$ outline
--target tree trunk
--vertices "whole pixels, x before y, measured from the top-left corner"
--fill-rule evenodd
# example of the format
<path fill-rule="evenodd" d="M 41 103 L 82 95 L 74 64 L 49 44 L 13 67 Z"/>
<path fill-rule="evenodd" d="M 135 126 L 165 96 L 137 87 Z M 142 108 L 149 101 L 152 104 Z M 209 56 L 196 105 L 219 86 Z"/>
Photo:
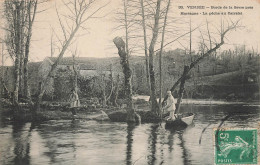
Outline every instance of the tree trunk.
<path fill-rule="evenodd" d="M 184 87 L 187 75 L 188 75 L 189 70 L 189 66 L 184 66 L 183 77 L 182 81 L 181 79 L 180 88 L 178 94 L 178 98 L 176 106 L 176 110 L 175 113 L 178 114 L 180 107 L 184 91 Z"/>
<path fill-rule="evenodd" d="M 19 94 L 22 98 L 24 95 L 24 64 L 24 49 L 25 29 L 25 21 L 26 21 L 25 17 L 26 17 L 24 12 L 25 12 L 26 9 L 25 8 L 24 1 L 21 1 L 19 9 L 20 10 L 19 23 L 20 28 L 19 26 L 18 32 L 20 36 L 19 44 L 20 46 L 20 68 L 19 75 L 20 79 L 19 84 Z"/>
<path fill-rule="evenodd" d="M 31 1 L 27 4 L 28 22 L 28 33 L 26 37 L 25 51 L 24 62 L 24 91 L 25 97 L 28 103 L 31 104 L 32 104 L 31 94 L 30 92 L 30 88 L 28 80 L 29 76 L 28 75 L 28 62 L 29 56 L 30 44 L 32 33 L 32 26 L 35 18 L 37 7 L 37 1 L 35 1 L 33 5 Z M 33 9 L 32 18 L 31 15 L 31 11 L 32 7 Z"/>
<path fill-rule="evenodd" d="M 162 34 L 162 38 L 160 50 L 159 57 L 159 83 L 160 81 L 159 86 L 160 86 L 159 89 L 160 87 L 159 91 L 160 89 L 159 96 L 159 110 L 161 111 L 162 106 L 161 102 L 162 94 L 162 77 L 163 77 L 162 73 L 163 75 L 162 70 L 162 56 L 164 41 L 164 37 L 167 20 L 167 17 L 170 5 L 170 1 L 172 0 L 169 0 L 167 5 L 166 12 L 164 20 L 164 22 Z"/>
<path fill-rule="evenodd" d="M 125 43 L 121 37 L 115 37 L 113 41 L 116 46 L 118 50 L 118 53 L 120 57 L 120 63 L 122 66 L 123 71 L 125 80 L 124 86 L 125 84 L 125 94 L 127 101 L 127 122 L 135 122 L 135 111 L 133 107 L 132 94 L 132 86 L 131 82 L 132 72 L 129 65 L 129 60 L 125 47 Z"/>
<path fill-rule="evenodd" d="M 14 89 L 13 100 L 13 104 L 17 106 L 18 104 L 19 94 L 20 76 L 20 68 L 21 50 L 21 44 L 20 46 L 21 34 L 19 33 L 20 31 L 20 6 L 17 2 L 15 5 L 16 11 L 15 9 L 15 14 L 14 23 L 15 43 L 16 48 L 15 51 L 15 59 L 14 82 Z"/>
<path fill-rule="evenodd" d="M 20 58 L 19 62 L 20 60 L 19 75 L 19 80 L 20 78 L 19 85 L 19 92 L 18 92 L 21 97 L 23 98 L 24 94 L 24 82 L 23 84 L 24 76 L 24 57 L 23 50 L 21 50 Z M 23 47 L 22 41 L 20 41 L 21 47 Z"/>
<path fill-rule="evenodd" d="M 161 0 L 157 0 L 157 2 L 156 13 L 154 17 L 155 21 L 153 29 L 153 34 L 151 42 L 149 48 L 149 66 L 150 74 L 151 92 L 151 97 L 150 97 L 152 104 L 151 110 L 157 114 L 159 115 L 160 114 L 159 109 L 159 107 L 158 103 L 156 99 L 156 91 L 155 76 L 153 62 L 154 52 L 154 48 L 158 37 L 159 25 L 160 8 Z"/>
<path fill-rule="evenodd" d="M 148 57 L 148 53 L 147 49 L 148 51 L 147 41 L 146 26 L 145 20 L 144 9 L 143 0 L 140 0 L 141 7 L 142 11 L 142 24 L 144 36 L 144 40 L 145 56 L 145 63 L 146 69 L 145 67 L 146 72 L 147 86 L 148 84 L 149 92 L 150 97 L 151 95 L 151 88 L 150 79 L 149 66 Z"/>
<path fill-rule="evenodd" d="M 28 80 L 29 79 L 28 72 L 28 55 L 26 55 L 24 59 L 24 91 L 25 97 L 28 103 L 31 104 L 32 104 L 30 89 L 29 83 Z"/>

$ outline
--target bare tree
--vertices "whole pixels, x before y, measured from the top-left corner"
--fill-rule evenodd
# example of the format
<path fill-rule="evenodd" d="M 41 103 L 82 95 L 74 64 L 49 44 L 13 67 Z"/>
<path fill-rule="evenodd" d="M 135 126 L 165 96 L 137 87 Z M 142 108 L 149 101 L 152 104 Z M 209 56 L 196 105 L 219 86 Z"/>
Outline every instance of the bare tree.
<path fill-rule="evenodd" d="M 178 112 L 184 89 L 185 80 L 187 79 L 187 76 L 192 68 L 193 68 L 205 58 L 212 54 L 218 49 L 225 43 L 224 40 L 226 36 L 227 33 L 237 28 L 242 27 L 239 25 L 240 21 L 239 19 L 238 21 L 234 22 L 231 21 L 231 25 L 227 24 L 229 25 L 224 29 L 224 25 L 221 25 L 221 31 L 219 31 L 220 39 L 220 43 L 216 43 L 215 47 L 210 48 L 205 52 L 207 53 L 203 54 L 195 60 L 192 62 L 191 62 L 189 66 L 185 66 L 184 69 L 184 71 L 182 75 L 175 83 L 170 90 L 172 91 L 170 92 L 174 92 L 175 88 L 181 83 L 179 92 L 179 96 L 175 113 L 179 113 Z M 208 48 L 205 42 L 203 42 L 204 46 Z M 213 44 L 211 43 L 212 39 L 210 39 L 210 45 Z M 207 28 L 208 30 L 208 27 Z M 210 38 L 210 35 L 209 36 Z"/>
<path fill-rule="evenodd" d="M 143 34 L 144 42 L 145 58 L 145 67 L 146 73 L 147 83 L 149 90 L 150 97 L 151 95 L 150 77 L 149 68 L 148 56 L 148 52 L 147 39 L 146 24 L 145 15 L 144 10 L 145 12 L 144 4 L 143 0 L 140 0 L 141 9 L 142 13 L 141 11 L 142 15 L 141 13 L 142 19 L 142 24 L 143 30 L 144 36 Z"/>
<path fill-rule="evenodd" d="M 122 38 L 118 37 L 115 37 L 113 41 L 118 50 L 118 53 L 120 57 L 120 62 L 122 66 L 123 71 L 125 80 L 125 95 L 127 98 L 127 109 L 128 107 L 127 114 L 127 122 L 135 122 L 135 111 L 133 106 L 132 93 L 132 84 L 131 82 L 132 72 L 129 65 L 129 57 L 126 51 L 126 47 L 125 43 Z"/>
<path fill-rule="evenodd" d="M 155 52 L 159 50 L 155 50 L 158 42 L 162 42 L 161 45 L 161 49 L 170 44 L 189 33 L 189 32 L 181 35 L 173 41 L 164 44 L 164 37 L 158 41 L 158 35 L 163 31 L 165 33 L 170 32 L 165 30 L 166 22 L 168 18 L 166 15 L 169 9 L 170 4 L 164 5 L 166 1 L 158 0 L 150 1 L 146 0 L 140 0 L 138 6 L 136 1 L 128 0 L 124 2 L 124 12 L 128 11 L 128 17 L 121 18 L 119 21 L 124 21 L 124 25 L 128 22 L 127 31 L 128 36 L 126 40 L 126 50 L 130 49 L 129 48 L 129 37 L 133 42 L 132 38 L 143 38 L 144 42 L 144 46 L 138 45 L 139 48 L 145 47 L 143 48 L 145 55 L 146 76 L 150 93 L 151 110 L 160 115 L 159 105 L 156 98 L 157 97 L 155 67 L 154 61 L 155 57 Z M 129 1 L 134 2 L 135 9 L 139 9 L 137 11 L 129 13 L 130 10 L 133 5 L 127 5 Z M 131 30 L 135 29 L 134 34 L 129 35 L 129 29 Z M 161 19 L 165 19 L 165 27 L 160 21 Z M 142 30 L 143 35 L 140 35 L 140 26 L 141 24 Z M 138 29 L 132 27 L 138 27 L 134 25 L 139 25 Z M 136 15 L 140 16 L 139 19 Z M 122 26 L 125 28 L 126 26 Z M 173 28 L 170 29 L 173 30 Z M 130 15 L 130 20 L 129 18 Z"/>
<path fill-rule="evenodd" d="M 40 104 L 42 100 L 42 98 L 46 90 L 46 86 L 47 84 L 54 75 L 55 74 L 55 70 L 60 60 L 61 60 L 67 49 L 71 44 L 75 36 L 79 29 L 85 29 L 84 25 L 89 19 L 93 18 L 95 14 L 96 14 L 104 8 L 108 3 L 93 10 L 92 8 L 96 5 L 96 0 L 90 0 L 87 2 L 84 0 L 74 0 L 72 1 L 64 2 L 64 4 L 68 10 L 69 14 L 63 15 L 66 23 L 70 21 L 72 23 L 68 24 L 64 24 L 57 9 L 56 10 L 59 21 L 59 23 L 63 33 L 63 43 L 60 39 L 61 48 L 57 59 L 51 67 L 51 68 L 48 74 L 40 84 L 40 91 L 37 98 L 36 107 L 35 109 L 38 109 Z"/>
<path fill-rule="evenodd" d="M 118 30 L 123 29 L 125 34 L 124 39 L 125 37 L 125 43 L 122 38 L 118 37 L 114 38 L 114 40 L 113 41 L 117 48 L 123 70 L 125 81 L 124 86 L 124 95 L 127 100 L 128 104 L 129 113 L 128 114 L 128 120 L 130 121 L 134 120 L 134 114 L 132 99 L 133 73 L 135 73 L 131 70 L 129 61 L 130 57 L 130 56 L 134 51 L 135 47 L 133 42 L 134 38 L 138 38 L 138 36 L 136 36 L 136 32 L 135 25 L 137 25 L 136 21 L 136 17 L 137 17 L 139 13 L 138 9 L 136 12 L 136 8 L 135 6 L 136 2 L 133 0 L 123 0 L 123 11 L 118 10 L 117 14 L 118 18 L 116 18 L 116 20 L 119 24 L 119 26 L 115 29 Z M 118 84 L 117 82 L 117 88 L 114 90 L 118 90 Z M 118 92 L 119 91 L 115 91 L 116 96 Z M 124 50 L 119 50 L 119 49 L 123 49 Z M 131 43 L 129 42 L 132 41 Z"/>
<path fill-rule="evenodd" d="M 118 31 L 121 30 L 124 32 L 124 36 L 123 37 L 125 41 L 126 51 L 129 55 L 129 56 L 137 50 L 135 39 L 140 37 L 136 32 L 138 31 L 137 22 L 137 17 L 139 14 L 138 6 L 136 6 L 136 1 L 134 0 L 122 0 L 122 7 L 119 8 L 116 13 L 115 22 L 117 26 L 112 30 L 114 30 Z"/>
<path fill-rule="evenodd" d="M 158 103 L 156 99 L 156 87 L 155 80 L 154 63 L 153 65 L 154 57 L 154 50 L 156 42 L 158 37 L 159 29 L 160 9 L 161 4 L 161 0 L 157 0 L 156 7 L 156 12 L 154 16 L 154 23 L 152 31 L 152 38 L 149 47 L 149 68 L 150 76 L 151 90 L 151 94 L 150 98 L 152 106 L 151 107 L 152 111 L 158 114 L 159 114 L 159 107 Z"/>
<path fill-rule="evenodd" d="M 30 44 L 32 33 L 32 26 L 35 18 L 38 1 L 36 0 L 26 0 L 22 1 L 14 0 L 6 0 L 4 3 L 4 7 L 6 23 L 6 27 L 4 29 L 6 32 L 5 39 L 4 41 L 7 47 L 7 50 L 10 56 L 14 60 L 15 73 L 14 71 L 15 81 L 14 86 L 13 103 L 18 106 L 18 94 L 24 95 L 29 103 L 31 102 L 30 91 L 28 80 L 28 64 Z"/>
<path fill-rule="evenodd" d="M 163 75 L 162 70 L 162 54 L 163 50 L 164 40 L 165 31 L 167 23 L 167 17 L 170 5 L 171 0 L 169 0 L 167 5 L 166 12 L 164 20 L 163 28 L 162 33 L 162 37 L 160 50 L 159 55 L 159 77 L 160 75 L 159 80 L 159 91 L 160 89 L 159 96 L 159 108 L 161 112 L 161 108 L 162 104 L 161 106 L 162 90 L 162 73 Z"/>
<path fill-rule="evenodd" d="M 26 37 L 25 49 L 24 62 L 23 60 L 24 66 L 24 91 L 25 97 L 30 104 L 32 104 L 30 89 L 30 87 L 28 81 L 29 77 L 28 72 L 28 63 L 30 47 L 31 40 L 32 34 L 32 28 L 35 18 L 37 9 L 38 1 L 36 0 L 28 0 L 27 3 L 26 8 L 28 16 L 27 22 L 28 26 L 28 29 Z"/>
<path fill-rule="evenodd" d="M 9 1 L 6 0 L 4 3 L 5 16 L 7 23 L 7 27 L 5 28 L 6 32 L 6 36 L 5 41 L 9 55 L 13 59 L 15 63 L 14 64 L 14 78 L 15 76 L 14 82 L 13 103 L 14 105 L 18 105 L 18 99 L 21 77 L 21 62 L 23 55 L 22 49 L 23 41 L 23 34 L 22 34 L 25 28 L 23 25 L 24 25 L 25 18 L 24 11 L 24 1 L 11 0 Z"/>
<path fill-rule="evenodd" d="M 167 16 L 170 4 L 167 0 L 167 5 L 163 5 L 164 1 L 159 0 L 151 1 L 140 0 L 138 5 L 135 3 L 137 9 L 140 9 L 134 13 L 131 13 L 131 16 L 140 16 L 139 18 L 131 17 L 130 21 L 131 27 L 135 26 L 132 24 L 141 25 L 143 35 L 137 34 L 134 35 L 134 38 L 142 37 L 144 41 L 144 49 L 145 56 L 146 76 L 150 93 L 151 110 L 160 115 L 159 105 L 156 98 L 157 96 L 156 91 L 156 83 L 155 68 L 154 59 L 156 50 L 154 49 L 157 47 L 157 43 L 161 41 L 161 48 L 162 52 L 164 47 L 174 42 L 174 41 L 169 42 L 164 45 L 164 36 L 166 32 L 170 32 L 165 30 L 166 22 L 168 18 Z M 162 36 L 162 40 L 157 41 L 158 35 L 163 32 Z M 182 37 L 189 33 L 189 32 L 179 36 L 176 40 Z M 126 49 L 129 48 L 128 44 L 130 40 L 126 41 Z M 164 19 L 165 24 L 161 25 L 160 20 Z M 128 8 L 130 6 L 124 5 L 125 8 Z M 133 37 L 128 35 L 128 39 Z M 125 20 L 128 20 L 125 16 Z M 137 29 L 135 32 L 139 32 Z M 129 28 L 128 31 L 129 33 Z"/>
<path fill-rule="evenodd" d="M 116 98 L 112 96 L 114 92 L 114 95 L 116 91 L 114 90 L 117 90 L 114 85 L 113 73 L 112 64 L 110 64 L 109 75 L 107 70 L 104 70 L 104 67 L 101 66 L 99 70 L 100 83 L 98 83 L 98 85 L 101 91 L 102 99 L 102 103 L 103 107 L 106 107 L 107 105 L 111 105 L 111 103 L 115 105 L 116 102 L 117 101 L 112 99 L 116 99 Z M 108 77 L 107 75 L 108 73 Z"/>

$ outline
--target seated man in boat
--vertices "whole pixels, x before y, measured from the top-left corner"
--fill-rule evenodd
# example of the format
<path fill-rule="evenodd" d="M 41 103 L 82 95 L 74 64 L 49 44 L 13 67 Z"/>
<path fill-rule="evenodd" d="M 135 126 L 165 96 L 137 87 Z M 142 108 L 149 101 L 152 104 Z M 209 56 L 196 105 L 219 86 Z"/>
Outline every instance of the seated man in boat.
<path fill-rule="evenodd" d="M 168 118 L 166 119 L 169 120 L 174 120 L 176 118 L 175 115 L 175 108 L 176 110 L 175 104 L 175 100 L 171 93 L 171 91 L 167 91 L 168 98 L 167 98 L 166 102 L 166 106 L 162 108 L 164 109 L 162 110 L 169 111 L 170 113 L 170 114 Z"/>

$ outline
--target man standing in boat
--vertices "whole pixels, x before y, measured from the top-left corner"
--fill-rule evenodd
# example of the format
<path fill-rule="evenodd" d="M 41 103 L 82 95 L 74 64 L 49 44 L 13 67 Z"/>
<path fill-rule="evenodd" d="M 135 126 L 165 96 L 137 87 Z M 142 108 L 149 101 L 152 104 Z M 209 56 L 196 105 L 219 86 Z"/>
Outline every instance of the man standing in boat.
<path fill-rule="evenodd" d="M 167 91 L 168 98 L 167 98 L 166 102 L 166 106 L 162 108 L 164 109 L 162 110 L 169 111 L 170 113 L 170 114 L 168 118 L 166 119 L 169 120 L 174 120 L 176 118 L 175 115 L 175 108 L 176 110 L 175 104 L 175 100 L 173 96 L 172 95 L 171 91 Z"/>

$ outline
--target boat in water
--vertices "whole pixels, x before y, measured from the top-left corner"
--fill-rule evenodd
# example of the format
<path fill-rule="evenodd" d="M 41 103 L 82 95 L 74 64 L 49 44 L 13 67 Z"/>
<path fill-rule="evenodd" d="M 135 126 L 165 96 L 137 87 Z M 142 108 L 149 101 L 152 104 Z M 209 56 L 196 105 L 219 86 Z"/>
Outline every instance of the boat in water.
<path fill-rule="evenodd" d="M 168 120 L 167 118 L 165 128 L 172 129 L 181 128 L 185 128 L 193 123 L 193 118 L 194 120 L 195 114 L 193 113 L 187 113 L 183 114 L 179 114 L 177 118 L 173 120 Z"/>

